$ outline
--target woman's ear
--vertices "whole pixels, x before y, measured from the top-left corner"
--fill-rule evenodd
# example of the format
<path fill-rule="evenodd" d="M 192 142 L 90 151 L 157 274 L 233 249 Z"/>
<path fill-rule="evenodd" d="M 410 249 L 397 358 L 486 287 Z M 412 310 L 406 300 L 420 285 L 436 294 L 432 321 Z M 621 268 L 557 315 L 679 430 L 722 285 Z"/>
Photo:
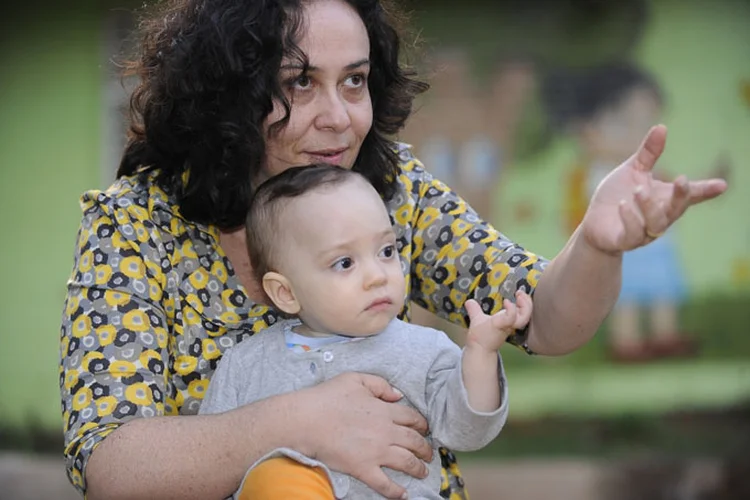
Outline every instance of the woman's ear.
<path fill-rule="evenodd" d="M 276 272 L 268 272 L 263 276 L 262 283 L 263 289 L 275 306 L 280 310 L 290 315 L 297 315 L 300 310 L 300 306 L 295 295 L 291 284 L 286 277 Z"/>

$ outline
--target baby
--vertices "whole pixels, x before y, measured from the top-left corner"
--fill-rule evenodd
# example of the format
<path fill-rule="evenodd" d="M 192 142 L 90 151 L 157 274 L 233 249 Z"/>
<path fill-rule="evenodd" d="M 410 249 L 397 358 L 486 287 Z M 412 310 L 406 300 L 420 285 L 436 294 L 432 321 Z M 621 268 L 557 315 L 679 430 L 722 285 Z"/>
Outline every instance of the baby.
<path fill-rule="evenodd" d="M 405 304 L 405 278 L 398 255 L 395 235 L 385 205 L 376 190 L 359 173 L 327 165 L 313 165 L 289 169 L 259 186 L 247 217 L 247 231 L 252 265 L 268 299 L 285 318 L 227 351 L 218 365 L 199 412 L 205 415 L 227 411 L 268 397 L 315 385 L 346 372 L 362 372 L 380 376 L 405 395 L 401 403 L 410 405 L 426 417 L 430 431 L 428 438 L 435 450 L 426 479 L 416 479 L 398 471 L 384 469 L 392 479 L 406 488 L 410 499 L 440 499 L 441 469 L 438 447 L 470 452 L 486 445 L 500 433 L 508 413 L 507 388 L 498 349 L 515 329 L 524 327 L 530 319 L 532 304 L 530 296 L 520 292 L 515 303 L 504 301 L 504 310 L 492 316 L 485 315 L 475 300 L 465 303 L 471 323 L 463 351 L 441 331 L 402 322 L 397 316 Z M 331 470 L 324 464 L 289 449 L 277 449 L 258 461 L 250 470 L 283 457 L 315 468 L 329 483 L 336 498 L 368 499 L 381 497 L 359 480 Z M 243 497 L 241 485 L 234 497 Z M 295 480 L 288 473 L 283 481 Z"/>

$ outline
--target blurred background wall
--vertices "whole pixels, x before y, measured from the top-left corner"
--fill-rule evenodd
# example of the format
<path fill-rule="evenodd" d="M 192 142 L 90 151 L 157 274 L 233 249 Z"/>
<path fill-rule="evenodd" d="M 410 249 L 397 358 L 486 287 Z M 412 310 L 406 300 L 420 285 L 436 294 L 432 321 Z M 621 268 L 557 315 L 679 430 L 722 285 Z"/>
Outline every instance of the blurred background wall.
<path fill-rule="evenodd" d="M 623 62 L 649 73 L 661 89 L 660 119 L 669 126 L 668 147 L 659 165 L 665 175 L 726 176 L 731 190 L 719 201 L 693 210 L 672 234 L 687 295 L 678 305 L 680 326 L 701 342 L 696 357 L 661 360 L 635 366 L 614 364 L 605 355 L 609 324 L 585 349 L 563 359 L 531 359 L 507 347 L 505 354 L 513 399 L 510 429 L 479 458 L 618 455 L 624 450 L 736 458 L 739 444 L 747 444 L 747 405 L 750 400 L 750 22 L 750 2 L 743 0 L 648 0 L 623 2 L 518 0 L 502 2 L 406 1 L 421 46 L 410 59 L 433 85 L 399 139 L 411 144 L 429 169 L 465 196 L 479 212 L 520 245 L 552 258 L 570 234 L 576 182 L 582 163 L 581 121 L 570 119 L 576 84 L 589 69 Z M 85 189 L 105 188 L 113 178 L 123 141 L 122 111 L 127 97 L 112 60 L 126 45 L 136 3 L 86 0 L 69 5 L 34 0 L 10 7 L 0 38 L 0 272 L 6 279 L 0 298 L 0 442 L 6 448 L 57 452 L 61 443 L 57 364 L 60 314 L 80 212 L 77 199 Z M 417 320 L 447 328 L 460 344 L 463 332 L 420 314 Z"/>

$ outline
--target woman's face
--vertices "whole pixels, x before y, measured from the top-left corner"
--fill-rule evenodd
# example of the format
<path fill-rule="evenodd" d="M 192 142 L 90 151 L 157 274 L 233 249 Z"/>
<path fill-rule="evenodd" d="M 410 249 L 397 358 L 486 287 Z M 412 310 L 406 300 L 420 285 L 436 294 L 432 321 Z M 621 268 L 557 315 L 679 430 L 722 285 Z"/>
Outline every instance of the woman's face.
<path fill-rule="evenodd" d="M 370 49 L 368 34 L 362 20 L 354 9 L 342 0 L 315 0 L 306 4 L 305 11 L 305 28 L 298 45 L 309 60 L 309 70 L 303 74 L 298 61 L 290 58 L 282 60 L 279 78 L 291 106 L 291 111 L 288 124 L 275 135 L 269 133 L 269 126 L 284 117 L 284 109 L 280 102 L 274 103 L 274 108 L 264 124 L 266 132 L 266 159 L 263 171 L 264 178 L 275 175 L 291 167 L 323 162 L 351 169 L 356 159 L 363 141 L 372 126 L 372 106 L 367 83 L 370 67 L 369 57 Z"/>

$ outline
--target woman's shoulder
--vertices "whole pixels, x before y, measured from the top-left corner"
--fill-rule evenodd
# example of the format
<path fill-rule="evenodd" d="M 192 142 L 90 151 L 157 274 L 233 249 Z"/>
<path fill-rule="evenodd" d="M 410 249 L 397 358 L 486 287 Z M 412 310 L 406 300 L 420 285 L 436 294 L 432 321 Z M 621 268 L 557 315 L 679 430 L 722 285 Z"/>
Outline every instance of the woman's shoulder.
<path fill-rule="evenodd" d="M 124 176 L 117 179 L 105 190 L 92 189 L 84 192 L 79 200 L 84 213 L 95 212 L 102 212 L 106 215 L 122 217 L 124 215 L 143 221 L 150 218 L 149 215 L 155 210 L 162 207 L 167 208 L 175 204 L 164 191 L 158 187 L 154 181 L 154 175 L 146 173 L 129 176 Z"/>
<path fill-rule="evenodd" d="M 173 222 L 180 222 L 179 227 L 185 226 L 185 222 L 180 214 L 178 205 L 175 198 L 157 184 L 155 172 L 143 172 L 130 176 L 124 176 L 117 179 L 106 190 L 91 190 L 84 192 L 80 199 L 80 205 L 84 215 L 84 220 L 92 221 L 97 219 L 110 220 L 113 225 L 121 227 L 134 224 L 158 228 L 171 233 L 177 229 Z"/>

